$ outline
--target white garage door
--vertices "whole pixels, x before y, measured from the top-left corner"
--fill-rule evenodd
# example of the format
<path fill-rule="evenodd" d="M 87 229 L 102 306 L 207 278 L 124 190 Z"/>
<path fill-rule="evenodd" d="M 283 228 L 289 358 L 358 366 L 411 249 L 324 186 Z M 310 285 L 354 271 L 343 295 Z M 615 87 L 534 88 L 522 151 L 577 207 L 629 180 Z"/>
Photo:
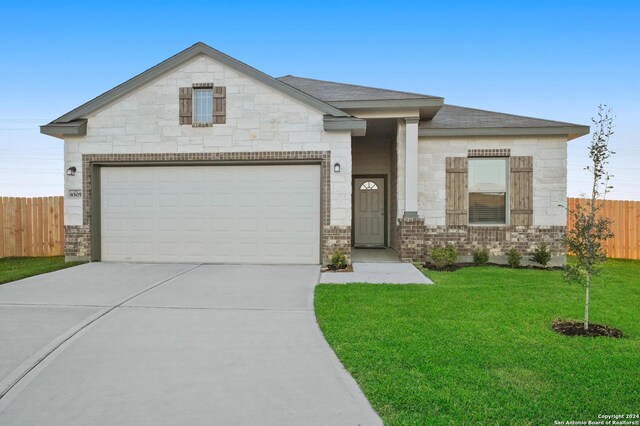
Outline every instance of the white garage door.
<path fill-rule="evenodd" d="M 194 166 L 102 167 L 100 177 L 101 195 L 101 258 L 107 261 L 270 263 L 297 263 L 318 264 L 320 257 L 320 167 L 315 165 L 281 165 L 247 166 L 230 165 L 226 166 Z"/>

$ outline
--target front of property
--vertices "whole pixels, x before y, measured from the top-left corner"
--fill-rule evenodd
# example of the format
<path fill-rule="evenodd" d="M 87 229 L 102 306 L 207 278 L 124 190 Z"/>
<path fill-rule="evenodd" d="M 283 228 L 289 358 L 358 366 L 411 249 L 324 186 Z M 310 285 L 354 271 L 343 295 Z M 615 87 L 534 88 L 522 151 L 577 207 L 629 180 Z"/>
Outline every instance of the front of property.
<path fill-rule="evenodd" d="M 465 257 L 476 247 L 487 246 L 497 261 L 513 246 L 528 254 L 538 243 L 548 243 L 557 263 L 564 262 L 565 211 L 558 205 L 566 202 L 566 143 L 589 132 L 589 127 L 446 105 L 444 98 L 287 76 L 276 79 L 199 42 L 193 46 L 40 128 L 42 133 L 65 139 L 65 253 L 67 258 L 103 261 L 310 264 L 325 263 L 337 248 L 350 255 L 352 247 L 392 247 L 404 261 L 423 259 L 430 246 L 454 243 Z"/>

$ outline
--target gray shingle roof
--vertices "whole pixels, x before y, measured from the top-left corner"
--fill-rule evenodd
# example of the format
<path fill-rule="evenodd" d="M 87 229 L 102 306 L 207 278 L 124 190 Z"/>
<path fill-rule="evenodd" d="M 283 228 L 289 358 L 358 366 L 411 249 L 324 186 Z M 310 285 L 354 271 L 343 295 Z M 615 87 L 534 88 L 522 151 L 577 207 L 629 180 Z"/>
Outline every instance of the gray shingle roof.
<path fill-rule="evenodd" d="M 444 105 L 431 121 L 420 121 L 420 128 L 429 129 L 460 129 L 483 128 L 521 128 L 544 127 L 556 127 L 579 126 L 575 124 L 569 123 L 509 114 L 477 109 L 448 105 Z"/>
<path fill-rule="evenodd" d="M 305 78 L 288 75 L 277 79 L 324 102 L 351 101 L 384 100 L 413 99 L 441 99 L 440 97 L 414 93 L 377 88 Z"/>

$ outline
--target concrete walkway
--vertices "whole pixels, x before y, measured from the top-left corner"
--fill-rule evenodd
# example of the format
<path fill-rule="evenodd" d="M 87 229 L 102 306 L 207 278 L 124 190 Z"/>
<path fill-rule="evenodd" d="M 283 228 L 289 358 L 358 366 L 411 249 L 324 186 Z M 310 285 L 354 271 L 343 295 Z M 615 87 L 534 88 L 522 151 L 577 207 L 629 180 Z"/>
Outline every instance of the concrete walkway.
<path fill-rule="evenodd" d="M 94 425 L 99 424 L 171 425 L 175 424 L 274 425 L 358 425 L 382 424 L 353 380 L 338 361 L 318 329 L 313 311 L 313 290 L 320 273 L 317 266 L 292 266 L 152 265 L 96 263 L 72 268 L 0 286 L 0 402 L 0 424 Z"/>
<path fill-rule="evenodd" d="M 382 284 L 433 284 L 433 282 L 424 275 L 412 263 L 398 263 L 353 263 L 353 272 L 322 272 L 320 282 L 323 283 L 338 284 L 357 283 Z"/>

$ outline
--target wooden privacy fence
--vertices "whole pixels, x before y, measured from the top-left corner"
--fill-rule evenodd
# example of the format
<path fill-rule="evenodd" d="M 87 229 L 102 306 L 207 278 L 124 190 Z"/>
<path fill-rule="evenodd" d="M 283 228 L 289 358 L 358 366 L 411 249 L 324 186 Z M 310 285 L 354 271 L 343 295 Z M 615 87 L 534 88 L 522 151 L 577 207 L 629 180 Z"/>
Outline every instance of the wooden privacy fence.
<path fill-rule="evenodd" d="M 606 250 L 607 256 L 613 258 L 636 259 L 640 259 L 640 201 L 605 200 L 597 202 L 602 206 L 600 211 L 602 215 L 611 219 L 613 223 L 611 228 L 615 236 L 606 242 Z M 567 198 L 567 207 L 571 210 L 575 208 L 578 204 L 585 205 L 591 200 L 580 198 Z M 572 215 L 567 213 L 567 225 L 568 229 L 572 229 L 574 222 Z"/>
<path fill-rule="evenodd" d="M 0 258 L 7 257 L 38 256 L 56 256 L 64 254 L 64 201 L 62 196 L 50 197 L 27 198 L 5 197 L 0 197 Z"/>

